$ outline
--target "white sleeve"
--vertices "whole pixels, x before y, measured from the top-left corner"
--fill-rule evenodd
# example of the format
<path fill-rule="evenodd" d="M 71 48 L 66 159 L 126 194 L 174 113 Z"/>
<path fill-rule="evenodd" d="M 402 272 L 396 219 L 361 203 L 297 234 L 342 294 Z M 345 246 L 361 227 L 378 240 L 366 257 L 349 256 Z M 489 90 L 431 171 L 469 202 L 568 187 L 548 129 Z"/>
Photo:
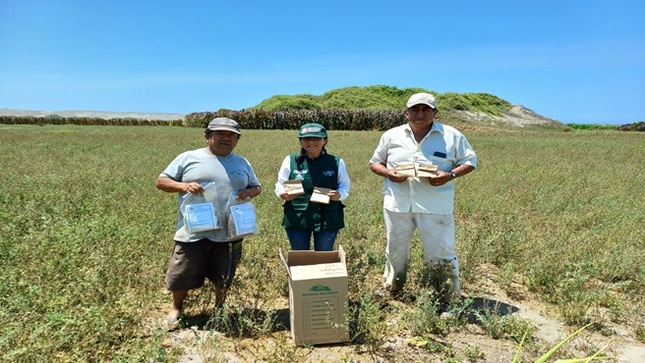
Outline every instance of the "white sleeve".
<path fill-rule="evenodd" d="M 349 195 L 350 187 L 350 179 L 347 170 L 346 165 L 343 159 L 339 159 L 338 168 L 338 191 L 340 195 L 340 200 L 342 201 L 346 199 Z"/>
<path fill-rule="evenodd" d="M 371 164 L 382 164 L 386 165 L 387 163 L 388 148 L 387 147 L 388 142 L 386 140 L 387 132 L 382 135 L 376 148 L 369 162 Z"/>
<path fill-rule="evenodd" d="M 275 195 L 279 197 L 284 191 L 283 183 L 288 180 L 289 180 L 289 176 L 291 172 L 290 167 L 290 157 L 288 154 L 283 161 L 278 174 L 278 178 L 274 188 Z"/>

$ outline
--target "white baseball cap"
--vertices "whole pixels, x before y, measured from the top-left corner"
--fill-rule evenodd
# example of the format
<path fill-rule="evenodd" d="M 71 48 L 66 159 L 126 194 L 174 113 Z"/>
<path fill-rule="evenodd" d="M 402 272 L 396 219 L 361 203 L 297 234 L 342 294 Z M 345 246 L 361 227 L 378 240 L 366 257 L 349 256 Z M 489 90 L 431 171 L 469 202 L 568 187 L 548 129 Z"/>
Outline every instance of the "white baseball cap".
<path fill-rule="evenodd" d="M 436 109 L 436 101 L 434 96 L 430 94 L 426 93 L 416 93 L 411 96 L 407 102 L 407 106 L 405 107 L 409 108 L 415 105 L 422 104 L 428 105 L 430 107 L 434 109 Z"/>

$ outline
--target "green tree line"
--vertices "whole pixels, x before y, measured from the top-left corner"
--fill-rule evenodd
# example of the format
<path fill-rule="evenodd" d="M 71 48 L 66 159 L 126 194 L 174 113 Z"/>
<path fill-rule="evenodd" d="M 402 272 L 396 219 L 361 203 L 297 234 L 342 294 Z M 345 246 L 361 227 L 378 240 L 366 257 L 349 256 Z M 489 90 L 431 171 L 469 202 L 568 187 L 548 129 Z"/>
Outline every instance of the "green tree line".
<path fill-rule="evenodd" d="M 302 94 L 296 95 L 275 95 L 248 109 L 238 110 L 220 109 L 219 111 L 195 112 L 187 115 L 181 120 L 147 120 L 127 118 L 119 119 L 111 119 L 76 117 L 62 117 L 55 115 L 44 117 L 0 116 L 0 124 L 36 124 L 121 125 L 164 125 L 194 127 L 205 127 L 213 117 L 229 117 L 238 121 L 246 129 L 296 129 L 305 122 L 318 122 L 333 130 L 384 130 L 404 123 L 405 119 L 402 112 L 410 95 L 420 92 L 432 93 L 436 98 L 438 107 L 441 111 L 436 119 L 447 124 L 466 121 L 460 113 L 465 111 L 500 116 L 511 109 L 512 103 L 487 93 L 463 93 L 447 92 L 442 94 L 421 88 L 403 88 L 381 85 L 365 87 L 348 87 L 331 90 L 321 95 Z M 634 124 L 620 125 L 590 125 L 568 124 L 569 129 L 611 129 L 625 131 L 645 131 L 645 126 L 642 121 Z"/>

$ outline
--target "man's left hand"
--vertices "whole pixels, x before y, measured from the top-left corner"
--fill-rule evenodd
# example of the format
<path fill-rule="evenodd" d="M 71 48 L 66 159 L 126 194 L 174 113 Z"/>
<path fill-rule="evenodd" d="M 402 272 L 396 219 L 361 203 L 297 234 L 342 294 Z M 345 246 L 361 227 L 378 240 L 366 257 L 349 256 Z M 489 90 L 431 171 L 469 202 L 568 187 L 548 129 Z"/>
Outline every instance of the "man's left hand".
<path fill-rule="evenodd" d="M 257 194 L 255 190 L 259 188 L 257 187 L 251 187 L 249 188 L 243 189 L 238 192 L 237 198 L 240 200 L 245 200 L 253 198 L 258 195 L 261 190 L 262 189 L 257 190 Z"/>
<path fill-rule="evenodd" d="M 452 177 L 450 173 L 442 171 L 438 171 L 436 175 L 434 176 L 430 176 L 428 179 L 429 183 L 434 186 L 441 186 L 452 180 Z"/>

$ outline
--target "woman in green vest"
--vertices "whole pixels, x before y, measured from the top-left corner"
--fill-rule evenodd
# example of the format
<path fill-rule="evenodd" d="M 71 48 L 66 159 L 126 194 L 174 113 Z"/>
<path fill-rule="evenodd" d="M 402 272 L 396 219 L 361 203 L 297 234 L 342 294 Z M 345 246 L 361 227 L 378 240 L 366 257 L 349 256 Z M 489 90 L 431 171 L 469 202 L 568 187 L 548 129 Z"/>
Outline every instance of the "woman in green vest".
<path fill-rule="evenodd" d="M 285 201 L 283 206 L 284 210 L 283 226 L 293 250 L 311 250 L 311 238 L 313 234 L 314 251 L 332 251 L 339 230 L 344 227 L 344 206 L 342 202 L 349 194 L 350 182 L 345 163 L 341 158 L 327 153 L 325 147 L 328 139 L 325 127 L 316 123 L 309 123 L 301 126 L 298 136 L 301 148 L 300 153 L 286 156 L 279 171 L 275 191 L 276 195 Z"/>

